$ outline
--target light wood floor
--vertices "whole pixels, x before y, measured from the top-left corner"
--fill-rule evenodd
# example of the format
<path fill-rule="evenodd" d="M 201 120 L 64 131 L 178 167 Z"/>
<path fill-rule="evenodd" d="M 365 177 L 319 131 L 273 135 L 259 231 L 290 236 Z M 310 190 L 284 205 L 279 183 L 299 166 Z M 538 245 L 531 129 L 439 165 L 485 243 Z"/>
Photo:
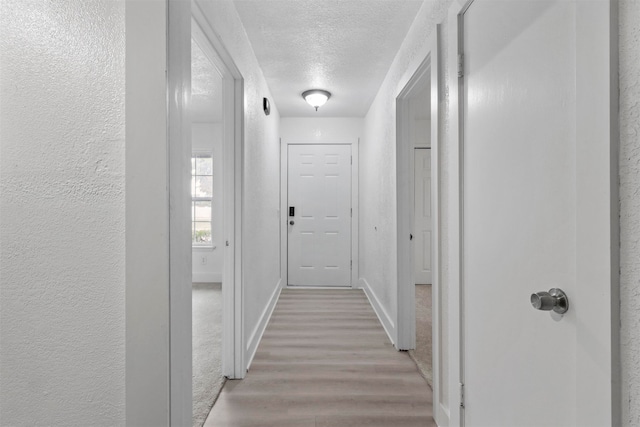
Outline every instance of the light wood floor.
<path fill-rule="evenodd" d="M 254 426 L 347 427 L 363 426 L 372 427 L 435 426 L 432 416 L 432 392 L 408 355 L 393 348 L 363 292 L 359 290 L 299 290 L 284 289 L 245 380 L 228 380 L 204 425 L 208 427 Z"/>

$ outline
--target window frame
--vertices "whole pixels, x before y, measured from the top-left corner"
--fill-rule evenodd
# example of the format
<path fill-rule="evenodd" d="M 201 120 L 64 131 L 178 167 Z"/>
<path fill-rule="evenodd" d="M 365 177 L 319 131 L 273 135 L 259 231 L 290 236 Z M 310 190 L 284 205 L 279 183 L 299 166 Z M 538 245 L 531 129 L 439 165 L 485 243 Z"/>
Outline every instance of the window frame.
<path fill-rule="evenodd" d="M 195 166 L 192 168 L 190 189 L 191 195 L 191 207 L 192 211 L 191 218 L 192 244 L 192 248 L 197 249 L 212 249 L 214 246 L 213 219 L 214 185 L 214 168 L 213 166 L 214 158 L 212 150 L 196 150 L 191 152 L 191 160 L 192 162 L 199 157 L 209 157 L 211 160 L 211 175 L 199 175 L 195 173 Z M 195 224 L 197 222 L 207 222 L 205 221 L 196 221 L 195 216 L 195 203 L 200 201 L 209 202 L 211 205 L 210 215 L 209 219 L 211 234 L 211 241 L 207 243 L 198 243 L 193 241 L 193 236 Z M 194 179 L 198 176 L 211 176 L 212 186 L 211 197 L 195 196 L 194 191 Z"/>

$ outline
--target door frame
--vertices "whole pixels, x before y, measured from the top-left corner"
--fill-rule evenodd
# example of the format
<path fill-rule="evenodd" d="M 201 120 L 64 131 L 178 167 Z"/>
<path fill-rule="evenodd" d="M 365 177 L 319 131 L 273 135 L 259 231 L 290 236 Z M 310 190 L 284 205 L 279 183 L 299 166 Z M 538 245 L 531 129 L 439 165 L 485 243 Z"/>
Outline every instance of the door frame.
<path fill-rule="evenodd" d="M 223 375 L 233 379 L 245 378 L 246 370 L 246 358 L 243 335 L 242 266 L 242 171 L 244 147 L 243 130 L 243 78 L 233 60 L 209 23 L 199 5 L 194 1 L 192 8 L 192 36 L 197 40 L 204 53 L 214 64 L 222 76 L 223 84 L 223 147 L 224 164 L 223 179 L 223 228 L 225 235 L 222 243 L 227 248 L 230 244 L 233 250 L 225 250 L 223 259 L 222 290 L 223 312 L 222 361 Z"/>
<path fill-rule="evenodd" d="M 125 317 L 126 351 L 125 367 L 126 425 L 185 425 L 191 423 L 192 415 L 191 342 L 191 250 L 189 201 L 191 134 L 187 104 L 190 87 L 191 6 L 188 2 L 167 1 L 152 2 L 128 1 L 125 16 L 126 34 L 126 137 L 125 152 L 126 174 L 126 218 L 125 261 L 126 298 Z"/>
<path fill-rule="evenodd" d="M 233 89 L 229 95 L 233 132 L 228 140 L 233 146 L 232 157 L 235 170 L 231 176 L 233 208 L 231 216 L 235 221 L 230 241 L 233 246 L 233 328 L 234 370 L 237 377 L 244 375 L 242 308 L 242 254 L 241 250 L 243 151 L 243 81 L 224 47 L 212 31 L 200 9 L 190 2 L 165 0 L 160 2 L 128 1 L 125 15 L 127 36 L 126 49 L 126 138 L 125 161 L 127 166 L 126 183 L 126 235 L 125 250 L 126 266 L 125 279 L 127 284 L 125 313 L 126 349 L 126 423 L 133 425 L 192 425 L 192 349 L 191 344 L 192 318 L 192 247 L 190 233 L 190 189 L 191 129 L 188 107 L 191 79 L 191 30 L 194 13 L 209 40 L 233 75 Z"/>
<path fill-rule="evenodd" d="M 619 320 L 619 233 L 618 196 L 618 50 L 617 26 L 618 14 L 616 0 L 576 1 L 576 139 L 581 145 L 576 154 L 577 257 L 576 261 L 577 283 L 590 283 L 598 292 L 574 299 L 573 306 L 577 313 L 577 350 L 576 358 L 577 380 L 577 425 L 621 425 L 621 398 Z M 464 95 L 463 15 L 474 0 L 454 0 L 449 9 L 448 31 L 449 133 L 449 261 L 449 378 L 450 426 L 464 426 L 463 390 L 465 362 L 464 351 L 464 286 L 462 272 L 464 267 L 463 250 L 464 140 L 463 127 Z"/>
<path fill-rule="evenodd" d="M 358 251 L 359 247 L 358 242 L 359 208 L 358 203 L 359 199 L 358 190 L 359 186 L 358 181 L 359 138 L 355 139 L 350 139 L 326 141 L 311 141 L 281 138 L 281 160 L 280 164 L 281 174 L 280 202 L 281 236 L 281 272 L 282 282 L 281 286 L 284 288 L 289 287 L 288 280 L 288 229 L 287 225 L 288 221 L 288 149 L 290 145 L 351 145 L 352 166 L 351 171 L 351 204 L 352 208 L 351 227 L 351 259 L 352 263 L 351 274 L 351 282 L 349 287 L 336 287 L 330 289 L 353 289 L 357 288 L 359 274 L 358 267 Z"/>
<path fill-rule="evenodd" d="M 430 87 L 431 143 L 431 177 L 432 219 L 432 328 L 433 412 L 435 421 L 440 425 L 446 425 L 449 417 L 442 385 L 442 369 L 441 356 L 442 340 L 440 316 L 442 311 L 441 272 L 441 245 L 440 190 L 441 186 L 440 165 L 440 123 L 439 104 L 442 94 L 439 73 L 440 62 L 439 57 L 440 24 L 437 24 L 427 44 L 427 50 L 407 71 L 398 86 L 396 97 L 396 174 L 397 196 L 397 321 L 395 347 L 399 350 L 414 349 L 416 340 L 414 248 L 409 234 L 414 234 L 414 168 L 414 146 L 410 140 L 409 101 L 416 93 L 421 84 L 427 83 Z"/>

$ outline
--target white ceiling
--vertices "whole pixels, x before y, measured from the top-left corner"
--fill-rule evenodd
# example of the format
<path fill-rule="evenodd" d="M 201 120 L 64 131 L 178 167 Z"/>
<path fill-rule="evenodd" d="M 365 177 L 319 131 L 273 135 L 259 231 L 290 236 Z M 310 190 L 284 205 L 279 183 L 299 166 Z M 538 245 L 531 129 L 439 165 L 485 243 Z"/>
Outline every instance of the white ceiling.
<path fill-rule="evenodd" d="M 234 0 L 235 6 L 242 21 L 280 113 L 282 117 L 361 117 L 366 114 L 403 40 L 424 0 Z M 301 93 L 308 89 L 324 89 L 332 92 L 332 98 L 317 112 L 302 99 Z"/>
<path fill-rule="evenodd" d="M 191 92 L 191 101 L 190 110 L 192 122 L 197 122 L 216 123 L 221 122 L 222 114 L 222 78 L 210 60 L 204 53 L 192 38 L 191 47 L 191 65 L 192 69 Z"/>

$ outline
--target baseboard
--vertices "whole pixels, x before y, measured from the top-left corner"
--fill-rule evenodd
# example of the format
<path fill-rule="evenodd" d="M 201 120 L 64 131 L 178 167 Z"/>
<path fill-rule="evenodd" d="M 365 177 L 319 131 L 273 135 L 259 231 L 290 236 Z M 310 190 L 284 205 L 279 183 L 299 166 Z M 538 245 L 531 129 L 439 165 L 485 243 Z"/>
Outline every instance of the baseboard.
<path fill-rule="evenodd" d="M 192 272 L 192 283 L 222 283 L 222 274 L 214 272 Z"/>
<path fill-rule="evenodd" d="M 395 345 L 395 324 L 384 308 L 373 290 L 365 278 L 360 278 L 359 282 L 361 287 L 364 291 L 373 309 L 381 323 L 391 342 L 391 343 Z"/>
<path fill-rule="evenodd" d="M 268 302 L 261 315 L 257 325 L 252 332 L 246 347 L 247 352 L 246 355 L 247 364 L 246 365 L 248 370 L 252 362 L 258 347 L 260 341 L 274 310 L 282 288 L 280 278 Z"/>
<path fill-rule="evenodd" d="M 449 410 L 440 401 L 436 406 L 436 413 L 434 417 L 434 421 L 435 421 L 438 427 L 445 427 L 449 426 L 449 421 L 450 419 L 449 414 Z"/>

